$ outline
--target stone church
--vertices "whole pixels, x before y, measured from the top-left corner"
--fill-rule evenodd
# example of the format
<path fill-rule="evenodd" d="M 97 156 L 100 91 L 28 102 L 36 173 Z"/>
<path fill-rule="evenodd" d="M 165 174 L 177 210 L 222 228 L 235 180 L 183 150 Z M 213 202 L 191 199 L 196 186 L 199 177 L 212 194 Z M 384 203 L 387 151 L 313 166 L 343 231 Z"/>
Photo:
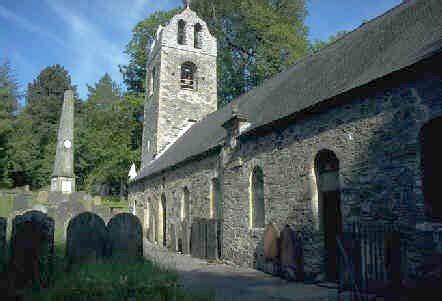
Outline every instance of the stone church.
<path fill-rule="evenodd" d="M 265 270 L 264 234 L 270 226 L 279 231 L 288 225 L 296 234 L 302 247 L 304 275 L 313 278 L 320 276 L 333 280 L 337 278 L 336 237 L 354 223 L 393 224 L 410 232 L 408 247 L 410 260 L 407 268 L 412 274 L 424 254 L 442 252 L 442 200 L 439 195 L 439 172 L 442 168 L 442 72 L 442 2 L 438 0 L 409 0 L 369 21 L 318 52 L 302 59 L 293 66 L 221 108 L 217 108 L 217 42 L 205 23 L 189 8 L 174 16 L 167 25 L 158 28 L 155 42 L 151 45 L 147 71 L 148 88 L 145 101 L 142 164 L 137 176 L 129 182 L 129 203 L 143 222 L 147 239 L 174 250 L 189 253 L 197 246 L 212 246 L 218 259 Z M 204 229 L 196 227 L 203 222 L 210 226 Z M 210 236 L 206 229 L 217 229 Z"/>

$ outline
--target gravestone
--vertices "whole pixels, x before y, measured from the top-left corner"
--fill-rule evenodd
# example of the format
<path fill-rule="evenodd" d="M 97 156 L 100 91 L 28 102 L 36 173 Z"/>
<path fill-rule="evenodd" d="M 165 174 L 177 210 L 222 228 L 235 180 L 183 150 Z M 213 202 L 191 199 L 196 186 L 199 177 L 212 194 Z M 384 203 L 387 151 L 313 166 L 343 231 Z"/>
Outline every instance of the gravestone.
<path fill-rule="evenodd" d="M 14 200 L 13 207 L 14 211 L 20 211 L 26 209 L 28 209 L 30 204 L 30 200 L 29 196 L 22 193 L 15 195 Z"/>
<path fill-rule="evenodd" d="M 0 217 L 0 273 L 4 271 L 4 268 L 6 260 L 6 238 L 7 220 L 4 218 Z"/>
<path fill-rule="evenodd" d="M 73 264 L 91 261 L 96 261 L 97 259 L 105 257 L 108 253 L 108 232 L 104 221 L 96 214 L 88 212 L 84 212 L 71 219 L 67 228 L 66 251 L 67 259 L 69 264 Z"/>
<path fill-rule="evenodd" d="M 11 245 L 11 255 L 9 263 L 11 282 L 14 288 L 35 287 L 47 287 L 53 270 L 54 240 L 54 220 L 40 211 L 30 211 L 22 215 L 15 216 L 12 224 Z"/>
<path fill-rule="evenodd" d="M 109 246 L 110 254 L 113 255 L 123 254 L 135 258 L 141 258 L 143 255 L 142 226 L 138 218 L 130 213 L 120 213 L 111 218 L 108 224 Z"/>
<path fill-rule="evenodd" d="M 279 255 L 279 235 L 278 231 L 274 225 L 273 224 L 269 224 L 266 228 L 264 235 L 264 252 L 265 260 L 270 261 L 276 261 Z"/>
<path fill-rule="evenodd" d="M 290 226 L 286 225 L 281 233 L 280 238 L 281 243 L 280 248 L 280 258 L 281 276 L 288 280 L 295 281 L 302 281 L 304 277 L 303 264 L 303 258 L 301 242 L 296 236 L 295 232 L 291 228 Z"/>
<path fill-rule="evenodd" d="M 75 201 L 68 201 L 70 200 L 66 201 L 60 202 L 55 211 L 55 222 L 57 227 L 63 227 L 65 230 L 70 220 L 81 213 L 86 212 L 85 208 L 81 202 Z"/>

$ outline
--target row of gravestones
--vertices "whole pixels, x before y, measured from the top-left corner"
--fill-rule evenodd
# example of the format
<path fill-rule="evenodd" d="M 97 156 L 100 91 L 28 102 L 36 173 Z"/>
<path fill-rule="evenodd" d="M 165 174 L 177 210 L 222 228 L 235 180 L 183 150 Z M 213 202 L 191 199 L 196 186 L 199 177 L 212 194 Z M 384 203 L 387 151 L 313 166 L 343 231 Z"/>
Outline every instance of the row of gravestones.
<path fill-rule="evenodd" d="M 289 225 L 286 225 L 280 233 L 273 224 L 269 224 L 266 228 L 264 233 L 263 250 L 264 262 L 260 262 L 259 268 L 274 275 L 277 275 L 288 280 L 295 281 L 304 281 L 304 262 L 302 245 L 300 237 L 296 233 Z"/>
<path fill-rule="evenodd" d="M 10 251 L 9 259 L 5 265 L 6 241 L 6 223 L 5 219 L 0 219 L 0 258 L 3 258 L 2 287 L 12 290 L 28 287 L 48 287 L 52 275 L 54 259 L 54 220 L 42 212 L 36 211 L 31 211 L 13 218 Z M 93 213 L 85 212 L 73 218 L 68 224 L 66 239 L 66 257 L 68 265 L 96 260 L 105 257 L 124 254 L 126 258 L 142 258 L 143 253 L 142 246 L 142 228 L 139 219 L 134 215 L 127 213 L 116 214 L 106 225 L 101 217 Z"/>

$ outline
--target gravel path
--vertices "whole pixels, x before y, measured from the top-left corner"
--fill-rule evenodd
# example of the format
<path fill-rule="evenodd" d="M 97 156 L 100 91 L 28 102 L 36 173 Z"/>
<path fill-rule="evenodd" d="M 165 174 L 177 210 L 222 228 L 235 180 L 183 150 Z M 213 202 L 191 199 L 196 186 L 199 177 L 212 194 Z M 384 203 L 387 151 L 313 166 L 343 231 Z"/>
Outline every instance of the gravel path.
<path fill-rule="evenodd" d="M 306 301 L 322 301 L 337 300 L 337 293 L 335 289 L 326 288 L 313 285 L 309 285 L 298 283 L 288 282 L 280 278 L 274 277 L 253 269 L 218 263 L 212 263 L 185 255 L 177 254 L 169 251 L 164 248 L 152 243 L 145 239 L 144 242 L 144 251 L 145 257 L 168 269 L 176 270 L 183 285 L 194 292 L 207 292 L 211 290 L 215 292 L 215 300 L 221 300 L 234 301 L 238 300 L 245 301 L 262 301 L 266 300 L 279 301 L 289 301 L 293 300 Z"/>

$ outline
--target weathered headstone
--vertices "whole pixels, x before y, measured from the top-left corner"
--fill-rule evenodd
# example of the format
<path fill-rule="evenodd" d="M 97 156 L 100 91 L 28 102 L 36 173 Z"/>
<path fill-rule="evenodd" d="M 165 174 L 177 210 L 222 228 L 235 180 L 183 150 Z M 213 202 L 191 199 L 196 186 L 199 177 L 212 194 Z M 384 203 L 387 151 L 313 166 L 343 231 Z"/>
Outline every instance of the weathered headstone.
<path fill-rule="evenodd" d="M 264 255 L 266 260 L 271 261 L 276 260 L 279 255 L 279 235 L 278 231 L 274 225 L 272 224 L 268 224 L 265 230 L 264 235 Z"/>
<path fill-rule="evenodd" d="M 47 209 L 44 205 L 40 204 L 37 204 L 33 206 L 32 209 L 33 210 L 42 212 L 46 214 L 47 214 L 48 210 Z"/>
<path fill-rule="evenodd" d="M 301 242 L 297 238 L 295 233 L 290 226 L 286 225 L 281 233 L 280 238 L 281 243 L 280 250 L 280 261 L 282 277 L 288 280 L 297 281 L 302 281 L 304 277 L 303 276 L 303 258 Z"/>
<path fill-rule="evenodd" d="M 46 203 L 48 201 L 49 195 L 47 191 L 39 191 L 37 197 L 37 201 L 42 203 Z"/>
<path fill-rule="evenodd" d="M 15 195 L 14 200 L 13 207 L 14 211 L 18 211 L 26 209 L 29 209 L 30 201 L 30 200 L 29 196 L 22 193 Z"/>
<path fill-rule="evenodd" d="M 66 228 L 70 220 L 74 217 L 86 211 L 86 210 L 82 203 L 77 201 L 62 201 L 64 202 L 60 202 L 55 211 L 55 222 L 57 226 L 57 227 L 61 227 Z"/>
<path fill-rule="evenodd" d="M 7 220 L 4 218 L 0 217 L 0 273 L 3 272 L 6 260 L 6 238 Z"/>
<path fill-rule="evenodd" d="M 111 218 L 108 224 L 109 246 L 111 255 L 119 255 L 124 254 L 136 258 L 141 258 L 143 254 L 142 229 L 141 223 L 137 217 L 129 213 L 121 213 Z"/>
<path fill-rule="evenodd" d="M 96 214 L 88 212 L 84 212 L 71 219 L 67 228 L 66 251 L 67 259 L 69 264 L 82 263 L 80 262 L 94 261 L 107 255 L 108 253 L 108 232 L 104 221 Z"/>
<path fill-rule="evenodd" d="M 12 227 L 11 244 L 11 253 L 9 266 L 11 281 L 15 288 L 19 288 L 35 286 L 40 287 L 47 287 L 53 268 L 54 242 L 54 220 L 40 211 L 30 211 L 22 215 L 16 216 L 13 221 Z"/>

